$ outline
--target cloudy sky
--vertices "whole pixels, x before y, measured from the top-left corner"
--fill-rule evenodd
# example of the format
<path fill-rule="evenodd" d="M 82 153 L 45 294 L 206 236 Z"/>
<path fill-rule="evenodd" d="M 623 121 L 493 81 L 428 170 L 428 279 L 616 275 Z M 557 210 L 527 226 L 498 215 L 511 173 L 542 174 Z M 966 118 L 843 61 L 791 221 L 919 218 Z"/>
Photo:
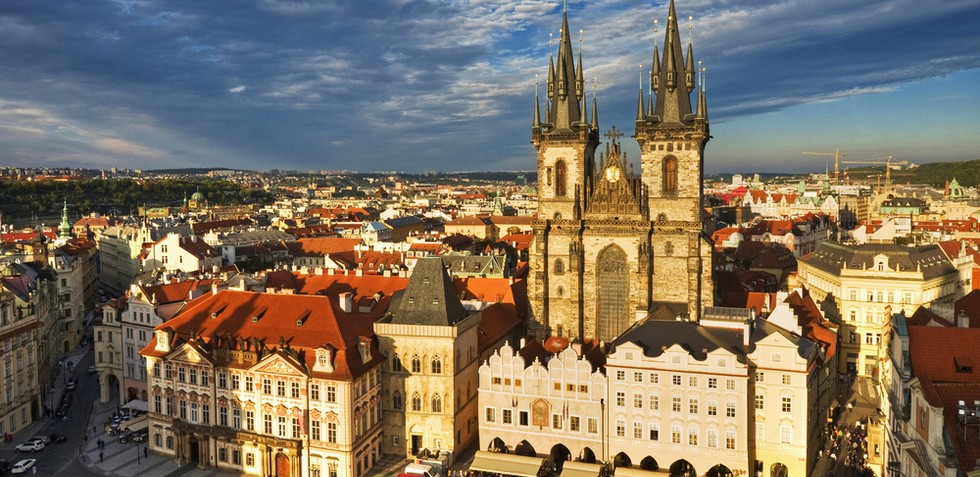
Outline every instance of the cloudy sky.
<path fill-rule="evenodd" d="M 537 0 L 206 0 L 3 0 L 0 4 L 0 165 L 157 168 L 210 166 L 262 170 L 275 168 L 403 171 L 528 170 L 535 168 L 535 150 L 529 145 L 535 78 L 547 76 L 549 37 L 560 29 L 561 2 Z M 708 145 L 705 168 L 710 172 L 824 170 L 824 158 L 799 152 L 844 150 L 854 160 L 887 156 L 917 162 L 980 159 L 980 0 L 676 0 L 686 42 L 688 16 L 693 16 L 695 56 L 705 64 L 713 139 Z M 577 45 L 581 35 L 586 77 L 596 79 L 601 126 L 632 131 L 640 69 L 649 69 L 657 18 L 661 45 L 667 11 L 666 0 L 592 0 L 568 2 L 569 20 Z M 636 144 L 627 139 L 626 149 L 636 159 Z"/>

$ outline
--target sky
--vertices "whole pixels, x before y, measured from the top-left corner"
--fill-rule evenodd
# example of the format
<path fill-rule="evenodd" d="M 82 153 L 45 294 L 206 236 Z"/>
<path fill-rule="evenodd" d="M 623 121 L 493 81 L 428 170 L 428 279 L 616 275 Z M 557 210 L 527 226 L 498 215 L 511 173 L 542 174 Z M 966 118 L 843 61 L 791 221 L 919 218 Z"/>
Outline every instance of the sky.
<path fill-rule="evenodd" d="M 3 0 L 0 4 L 0 166 L 162 169 L 190 167 L 220 167 L 264 171 L 272 169 L 382 171 L 498 171 L 535 169 L 536 154 L 530 142 L 535 83 L 546 79 L 551 36 L 558 37 L 563 3 L 543 0 L 233 0 Z M 783 172 L 824 171 L 827 157 L 800 154 L 843 150 L 849 160 L 873 160 L 887 156 L 916 163 L 979 159 L 980 151 L 980 0 L 675 0 L 684 43 L 693 40 L 695 56 L 704 66 L 712 136 L 705 153 L 706 172 Z M 655 40 L 662 46 L 668 1 L 594 0 L 567 2 L 576 55 L 581 48 L 590 97 L 594 80 L 602 132 L 614 125 L 627 132 L 623 148 L 632 162 L 638 160 L 638 148 L 631 138 L 641 71 L 649 71 Z"/>

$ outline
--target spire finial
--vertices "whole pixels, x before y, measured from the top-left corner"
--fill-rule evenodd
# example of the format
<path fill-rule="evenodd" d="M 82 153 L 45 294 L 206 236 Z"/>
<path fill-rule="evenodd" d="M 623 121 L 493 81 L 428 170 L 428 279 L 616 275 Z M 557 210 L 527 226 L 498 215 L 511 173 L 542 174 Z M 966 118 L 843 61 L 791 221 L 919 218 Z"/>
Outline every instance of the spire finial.
<path fill-rule="evenodd" d="M 567 0 L 563 0 L 563 13 L 567 13 Z"/>
<path fill-rule="evenodd" d="M 689 16 L 688 18 L 689 22 L 689 43 L 693 45 L 693 16 Z"/>

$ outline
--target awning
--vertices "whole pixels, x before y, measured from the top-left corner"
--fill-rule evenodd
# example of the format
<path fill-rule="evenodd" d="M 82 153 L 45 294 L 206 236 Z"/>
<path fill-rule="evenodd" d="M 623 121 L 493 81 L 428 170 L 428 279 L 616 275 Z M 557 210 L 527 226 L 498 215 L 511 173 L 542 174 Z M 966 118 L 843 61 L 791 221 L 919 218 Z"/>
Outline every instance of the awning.
<path fill-rule="evenodd" d="M 147 412 L 148 408 L 148 404 L 147 401 L 133 399 L 126 404 L 121 407 L 123 408 L 130 409 L 143 412 Z"/>
<path fill-rule="evenodd" d="M 473 461 L 470 466 L 470 470 L 494 473 L 520 477 L 537 477 L 538 472 L 543 463 L 544 458 L 538 457 L 527 457 L 514 454 L 493 453 L 485 451 L 477 451 Z"/>
<path fill-rule="evenodd" d="M 130 420 L 123 423 L 119 426 L 119 430 L 122 431 L 128 430 L 133 432 L 137 432 L 148 428 L 148 419 L 147 415 L 143 415 Z"/>
<path fill-rule="evenodd" d="M 581 462 L 567 461 L 563 463 L 563 469 L 559 477 L 598 477 L 602 467 L 600 464 L 593 464 Z"/>
<path fill-rule="evenodd" d="M 668 474 L 668 472 L 658 471 L 651 471 L 632 468 L 616 468 L 614 474 L 615 477 L 662 477 Z"/>

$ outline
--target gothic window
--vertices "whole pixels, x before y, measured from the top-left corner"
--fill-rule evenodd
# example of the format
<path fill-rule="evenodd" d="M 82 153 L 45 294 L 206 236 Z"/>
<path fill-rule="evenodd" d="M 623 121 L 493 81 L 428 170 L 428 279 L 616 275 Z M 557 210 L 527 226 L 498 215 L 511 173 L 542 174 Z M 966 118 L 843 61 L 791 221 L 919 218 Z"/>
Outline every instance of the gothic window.
<path fill-rule="evenodd" d="M 421 411 L 422 405 L 422 401 L 421 397 L 418 393 L 414 393 L 412 399 L 412 411 L 417 411 L 415 412 Z"/>
<path fill-rule="evenodd" d="M 441 397 L 437 395 L 434 395 L 432 399 L 431 406 L 431 412 L 435 413 L 439 413 L 442 412 L 441 407 Z"/>
<path fill-rule="evenodd" d="M 411 362 L 411 372 L 414 373 L 421 373 L 421 362 L 420 358 L 416 355 L 413 355 Z"/>
<path fill-rule="evenodd" d="M 402 407 L 402 397 L 400 393 L 401 392 L 395 391 L 393 395 L 392 401 L 392 405 L 393 409 L 400 410 Z"/>
<path fill-rule="evenodd" d="M 663 193 L 672 193 L 677 191 L 677 168 L 678 166 L 676 157 L 669 156 L 664 159 L 663 166 Z"/>
<path fill-rule="evenodd" d="M 567 175 L 566 164 L 563 160 L 559 160 L 556 164 L 555 169 L 555 197 L 566 197 L 566 185 Z"/>
<path fill-rule="evenodd" d="M 616 337 L 628 327 L 629 320 L 628 267 L 626 253 L 617 246 L 610 246 L 599 255 L 596 263 L 598 288 L 597 293 L 597 315 L 598 328 L 596 333 L 601 340 L 610 341 Z"/>
<path fill-rule="evenodd" d="M 564 262 L 560 259 L 556 259 L 554 265 L 554 270 L 556 274 L 563 274 L 565 270 Z"/>
<path fill-rule="evenodd" d="M 432 359 L 431 366 L 431 370 L 432 374 L 441 374 L 442 369 L 441 365 L 441 361 L 439 357 L 437 356 Z"/>
<path fill-rule="evenodd" d="M 667 218 L 666 214 L 662 213 L 657 216 L 657 221 L 663 222 L 667 220 Z"/>
<path fill-rule="evenodd" d="M 669 241 L 665 243 L 665 253 L 668 257 L 669 256 L 673 255 L 674 251 L 672 242 Z"/>

